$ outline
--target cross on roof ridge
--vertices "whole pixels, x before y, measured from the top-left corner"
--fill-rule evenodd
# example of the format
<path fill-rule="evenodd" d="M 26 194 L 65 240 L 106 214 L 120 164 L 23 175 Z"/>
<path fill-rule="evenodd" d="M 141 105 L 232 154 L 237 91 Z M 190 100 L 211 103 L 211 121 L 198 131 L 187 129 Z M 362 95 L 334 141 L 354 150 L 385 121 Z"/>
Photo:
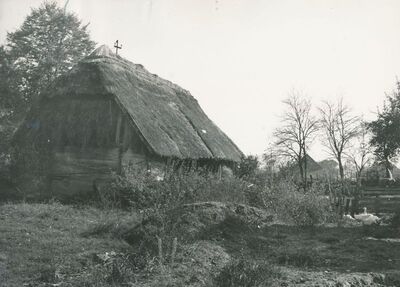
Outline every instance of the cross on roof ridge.
<path fill-rule="evenodd" d="M 122 49 L 122 43 L 119 47 L 118 42 L 120 41 L 116 40 L 116 42 L 114 44 L 115 50 L 116 48 L 116 53 L 114 54 L 118 55 L 118 49 Z"/>

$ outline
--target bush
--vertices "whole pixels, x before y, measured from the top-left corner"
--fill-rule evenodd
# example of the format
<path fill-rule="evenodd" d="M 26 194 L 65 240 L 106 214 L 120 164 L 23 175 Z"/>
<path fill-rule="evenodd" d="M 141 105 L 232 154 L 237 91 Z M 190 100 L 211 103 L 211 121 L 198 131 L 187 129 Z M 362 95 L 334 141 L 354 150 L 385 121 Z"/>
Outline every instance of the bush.
<path fill-rule="evenodd" d="M 249 179 L 255 176 L 257 170 L 260 164 L 260 163 L 257 156 L 256 156 L 248 155 L 250 156 L 243 157 L 238 165 L 235 169 L 234 171 L 235 175 L 239 178 Z"/>
<path fill-rule="evenodd" d="M 219 179 L 216 175 L 200 171 L 193 171 L 180 174 L 171 174 L 163 179 L 145 170 L 138 169 L 134 167 L 127 167 L 124 171 L 122 175 L 113 174 L 113 178 L 109 185 L 102 189 L 99 193 L 99 197 L 102 204 L 106 206 L 126 208 L 133 208 L 138 210 L 151 209 L 171 209 L 181 204 L 205 201 L 217 201 L 226 202 L 247 203 L 244 191 L 249 184 L 242 180 L 232 177 Z"/>
<path fill-rule="evenodd" d="M 154 215 L 156 212 L 161 219 L 165 216 L 165 212 L 187 203 L 216 201 L 224 203 L 241 203 L 265 209 L 276 214 L 282 221 L 301 226 L 311 226 L 327 222 L 335 218 L 328 199 L 317 187 L 311 188 L 305 192 L 292 182 L 284 179 L 268 180 L 257 179 L 254 183 L 235 177 L 220 178 L 213 174 L 200 171 L 193 171 L 180 174 L 172 174 L 161 180 L 152 173 L 132 167 L 128 167 L 121 176 L 114 175 L 114 179 L 108 186 L 100 192 L 100 198 L 104 205 L 140 210 L 147 214 Z"/>
<path fill-rule="evenodd" d="M 286 222 L 300 226 L 312 226 L 332 221 L 335 217 L 328 198 L 321 192 L 315 188 L 311 188 L 305 192 L 297 187 L 293 182 L 280 180 L 271 187 L 265 187 L 260 194 L 260 198 L 265 208 L 274 211 L 280 219 Z"/>
<path fill-rule="evenodd" d="M 248 287 L 265 286 L 269 286 L 280 277 L 280 272 L 275 268 L 265 262 L 260 263 L 241 258 L 241 259 L 234 261 L 226 266 L 215 279 L 216 286 L 221 287 Z"/>
<path fill-rule="evenodd" d="M 163 193 L 158 192 L 156 187 L 157 181 L 152 175 L 145 170 L 136 169 L 132 168 L 124 169 L 123 175 L 112 174 L 112 180 L 103 188 L 99 192 L 99 198 L 101 203 L 106 207 L 110 207 L 127 208 L 132 207 L 138 209 L 148 208 L 160 201 L 160 197 Z"/>

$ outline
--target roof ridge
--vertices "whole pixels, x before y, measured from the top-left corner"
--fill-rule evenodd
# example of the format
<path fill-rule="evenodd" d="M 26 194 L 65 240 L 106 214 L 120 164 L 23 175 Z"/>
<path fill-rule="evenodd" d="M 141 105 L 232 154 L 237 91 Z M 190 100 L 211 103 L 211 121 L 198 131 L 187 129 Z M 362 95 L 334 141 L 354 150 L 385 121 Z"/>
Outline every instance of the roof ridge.
<path fill-rule="evenodd" d="M 89 54 L 88 57 L 101 57 L 99 56 L 108 57 L 112 57 L 114 58 L 118 56 L 106 45 L 104 44 L 98 47 Z"/>
<path fill-rule="evenodd" d="M 81 60 L 83 62 L 89 62 L 96 61 L 102 58 L 109 59 L 118 63 L 122 65 L 129 70 L 134 67 L 135 71 L 141 73 L 145 75 L 150 75 L 154 77 L 154 79 L 159 80 L 162 84 L 166 84 L 168 86 L 172 88 L 180 91 L 186 94 L 196 100 L 190 93 L 189 91 L 174 83 L 157 75 L 157 74 L 152 73 L 145 68 L 142 64 L 137 64 L 114 53 L 107 45 L 103 44 L 94 50 L 92 53 Z"/>

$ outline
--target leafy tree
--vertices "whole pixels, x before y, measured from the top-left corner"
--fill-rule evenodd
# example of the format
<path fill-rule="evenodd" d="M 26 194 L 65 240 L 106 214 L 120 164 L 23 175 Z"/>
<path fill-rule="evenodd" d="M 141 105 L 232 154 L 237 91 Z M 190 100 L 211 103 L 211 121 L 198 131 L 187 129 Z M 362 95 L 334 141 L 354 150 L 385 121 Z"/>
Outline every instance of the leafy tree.
<path fill-rule="evenodd" d="M 9 155 L 8 150 L 10 143 L 11 136 L 15 128 L 14 121 L 16 113 L 15 107 L 19 107 L 22 106 L 22 102 L 16 90 L 15 81 L 15 74 L 12 68 L 12 64 L 3 46 L 0 46 L 0 116 L 0 174 L 6 170 L 9 160 Z"/>
<path fill-rule="evenodd" d="M 4 116 L 7 115 L 13 114 L 13 108 L 17 106 L 21 106 L 21 100 L 18 96 L 16 90 L 17 88 L 15 84 L 15 80 L 16 74 L 13 68 L 12 62 L 7 52 L 4 47 L 5 46 L 0 46 L 0 80 L 1 78 L 0 85 L 0 106 L 1 112 L 0 119 L 4 119 Z"/>
<path fill-rule="evenodd" d="M 386 175 L 389 179 L 392 166 L 391 161 L 397 157 L 400 146 L 400 83 L 397 81 L 397 90 L 390 95 L 387 96 L 382 110 L 378 110 L 377 119 L 369 123 L 368 122 L 368 127 L 372 134 L 370 142 L 374 149 L 375 156 L 377 157 L 378 162 L 384 165 L 386 170 Z"/>
<path fill-rule="evenodd" d="M 66 7 L 60 8 L 53 2 L 45 2 L 38 8 L 33 9 L 26 18 L 20 28 L 14 32 L 8 33 L 5 45 L 0 47 L 0 172 L 9 158 L 9 141 L 19 123 L 32 103 L 37 99 L 43 89 L 58 76 L 67 71 L 79 60 L 94 49 L 95 43 L 91 41 L 87 29 L 88 25 L 83 25 L 76 15 L 66 11 Z"/>
<path fill-rule="evenodd" d="M 20 97 L 24 99 L 25 103 L 30 104 L 48 84 L 58 76 L 67 71 L 80 59 L 89 53 L 94 48 L 95 44 L 91 39 L 87 30 L 88 24 L 82 25 L 81 21 L 72 13 L 66 11 L 66 7 L 62 8 L 57 6 L 56 2 L 45 2 L 38 8 L 34 8 L 25 20 L 20 28 L 14 32 L 8 33 L 6 45 L 8 57 L 12 63 L 13 71 L 16 77 L 16 86 Z"/>

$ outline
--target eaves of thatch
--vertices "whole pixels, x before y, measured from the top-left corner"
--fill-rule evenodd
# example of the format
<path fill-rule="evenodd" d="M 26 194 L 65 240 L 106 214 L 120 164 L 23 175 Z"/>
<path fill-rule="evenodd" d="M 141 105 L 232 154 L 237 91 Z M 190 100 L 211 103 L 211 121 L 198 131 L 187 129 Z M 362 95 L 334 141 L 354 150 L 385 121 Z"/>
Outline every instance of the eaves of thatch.
<path fill-rule="evenodd" d="M 214 159 L 228 161 L 239 161 L 243 154 L 235 144 L 211 121 L 188 91 L 147 71 L 143 66 L 130 62 L 116 55 L 106 46 L 101 46 L 90 55 L 78 63 L 69 73 L 55 81 L 48 90 L 44 93 L 43 97 L 71 97 L 79 99 L 81 97 L 107 98 L 112 97 L 131 120 L 131 125 L 141 136 L 146 145 L 156 154 L 163 157 L 174 157 L 182 159 Z"/>

